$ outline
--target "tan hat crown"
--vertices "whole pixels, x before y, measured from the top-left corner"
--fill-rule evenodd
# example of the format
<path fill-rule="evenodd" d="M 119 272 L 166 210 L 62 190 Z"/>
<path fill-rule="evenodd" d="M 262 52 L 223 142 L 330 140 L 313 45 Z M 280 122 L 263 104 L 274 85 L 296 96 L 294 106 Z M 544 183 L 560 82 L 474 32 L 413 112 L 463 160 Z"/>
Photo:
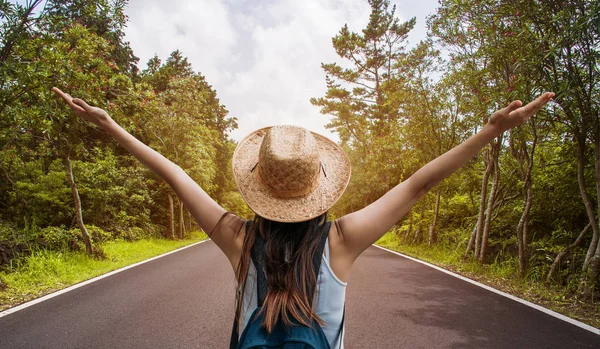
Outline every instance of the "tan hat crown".
<path fill-rule="evenodd" d="M 338 201 L 348 184 L 351 170 L 350 161 L 340 146 L 326 137 L 297 126 L 281 125 L 258 129 L 247 136 L 237 145 L 232 158 L 232 168 L 237 187 L 243 199 L 257 215 L 270 220 L 280 222 L 302 222 L 316 217 L 324 213 Z"/>
<path fill-rule="evenodd" d="M 260 149 L 257 167 L 260 180 L 276 197 L 295 197 L 305 195 L 315 189 L 318 184 L 321 167 L 321 163 L 317 143 L 310 131 L 300 127 L 288 125 L 284 126 L 276 126 L 269 129 L 262 142 Z"/>

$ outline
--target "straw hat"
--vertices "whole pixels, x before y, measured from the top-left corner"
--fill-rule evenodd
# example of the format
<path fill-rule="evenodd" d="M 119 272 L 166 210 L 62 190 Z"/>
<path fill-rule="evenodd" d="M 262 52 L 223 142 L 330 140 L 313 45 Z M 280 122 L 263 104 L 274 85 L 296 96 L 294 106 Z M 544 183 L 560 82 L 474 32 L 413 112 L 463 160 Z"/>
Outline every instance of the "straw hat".
<path fill-rule="evenodd" d="M 342 195 L 349 182 L 351 169 L 349 159 L 341 148 L 337 144 L 325 137 L 300 127 L 286 125 L 262 128 L 250 134 L 239 143 L 233 155 L 232 166 L 234 177 L 238 188 L 244 200 L 257 215 L 277 222 L 301 222 L 319 216 L 333 206 Z"/>

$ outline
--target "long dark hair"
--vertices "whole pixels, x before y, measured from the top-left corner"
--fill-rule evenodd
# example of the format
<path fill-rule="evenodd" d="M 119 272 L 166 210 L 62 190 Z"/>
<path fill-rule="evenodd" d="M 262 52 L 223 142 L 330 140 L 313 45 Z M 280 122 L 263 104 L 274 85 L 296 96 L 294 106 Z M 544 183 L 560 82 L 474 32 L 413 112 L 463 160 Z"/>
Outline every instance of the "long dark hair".
<path fill-rule="evenodd" d="M 327 220 L 327 211 L 321 215 L 305 222 L 291 223 L 284 223 L 272 221 L 256 215 L 244 238 L 242 253 L 237 270 L 236 314 L 241 317 L 247 276 L 251 259 L 251 250 L 258 233 L 264 239 L 265 261 L 265 268 L 269 289 L 260 312 L 265 312 L 263 325 L 269 334 L 281 316 L 285 326 L 293 326 L 292 317 L 299 323 L 310 327 L 313 319 L 322 326 L 324 323 L 313 310 L 308 295 L 309 284 L 316 288 L 317 276 L 314 271 L 312 262 L 314 253 L 320 241 L 319 236 L 322 226 Z"/>

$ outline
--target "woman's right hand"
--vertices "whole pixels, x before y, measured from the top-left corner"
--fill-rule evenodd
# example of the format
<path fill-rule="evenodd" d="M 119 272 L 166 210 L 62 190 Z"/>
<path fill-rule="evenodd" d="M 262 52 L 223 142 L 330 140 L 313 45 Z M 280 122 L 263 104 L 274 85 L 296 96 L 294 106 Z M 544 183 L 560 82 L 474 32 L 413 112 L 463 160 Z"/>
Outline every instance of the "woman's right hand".
<path fill-rule="evenodd" d="M 63 92 L 59 89 L 53 86 L 52 90 L 68 104 L 76 115 L 84 120 L 91 122 L 101 127 L 105 126 L 109 122 L 112 120 L 106 111 L 100 108 L 90 106 L 84 101 L 80 99 L 76 98 L 72 98 L 70 95 Z"/>
<path fill-rule="evenodd" d="M 492 114 L 489 121 L 489 125 L 495 130 L 497 135 L 499 135 L 503 132 L 515 127 L 522 125 L 531 117 L 536 113 L 542 109 L 544 105 L 551 101 L 555 94 L 552 92 L 545 92 L 536 99 L 523 107 L 521 101 L 514 101 L 504 108 L 497 111 Z"/>

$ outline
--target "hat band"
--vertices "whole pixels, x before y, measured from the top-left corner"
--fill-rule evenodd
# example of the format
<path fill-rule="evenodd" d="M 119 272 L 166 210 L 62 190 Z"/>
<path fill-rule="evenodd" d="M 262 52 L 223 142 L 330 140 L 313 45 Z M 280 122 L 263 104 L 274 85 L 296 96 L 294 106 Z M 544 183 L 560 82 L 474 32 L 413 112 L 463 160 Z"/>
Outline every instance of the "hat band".
<path fill-rule="evenodd" d="M 261 184 L 266 188 L 274 195 L 278 197 L 287 198 L 297 197 L 306 195 L 313 191 L 319 184 L 320 172 L 319 173 L 310 184 L 309 186 L 300 189 L 294 190 L 284 190 L 272 188 L 262 177 L 260 170 L 260 166 L 255 166 L 257 170 L 257 175 Z M 324 172 L 324 169 L 321 162 L 321 167 Z"/>

